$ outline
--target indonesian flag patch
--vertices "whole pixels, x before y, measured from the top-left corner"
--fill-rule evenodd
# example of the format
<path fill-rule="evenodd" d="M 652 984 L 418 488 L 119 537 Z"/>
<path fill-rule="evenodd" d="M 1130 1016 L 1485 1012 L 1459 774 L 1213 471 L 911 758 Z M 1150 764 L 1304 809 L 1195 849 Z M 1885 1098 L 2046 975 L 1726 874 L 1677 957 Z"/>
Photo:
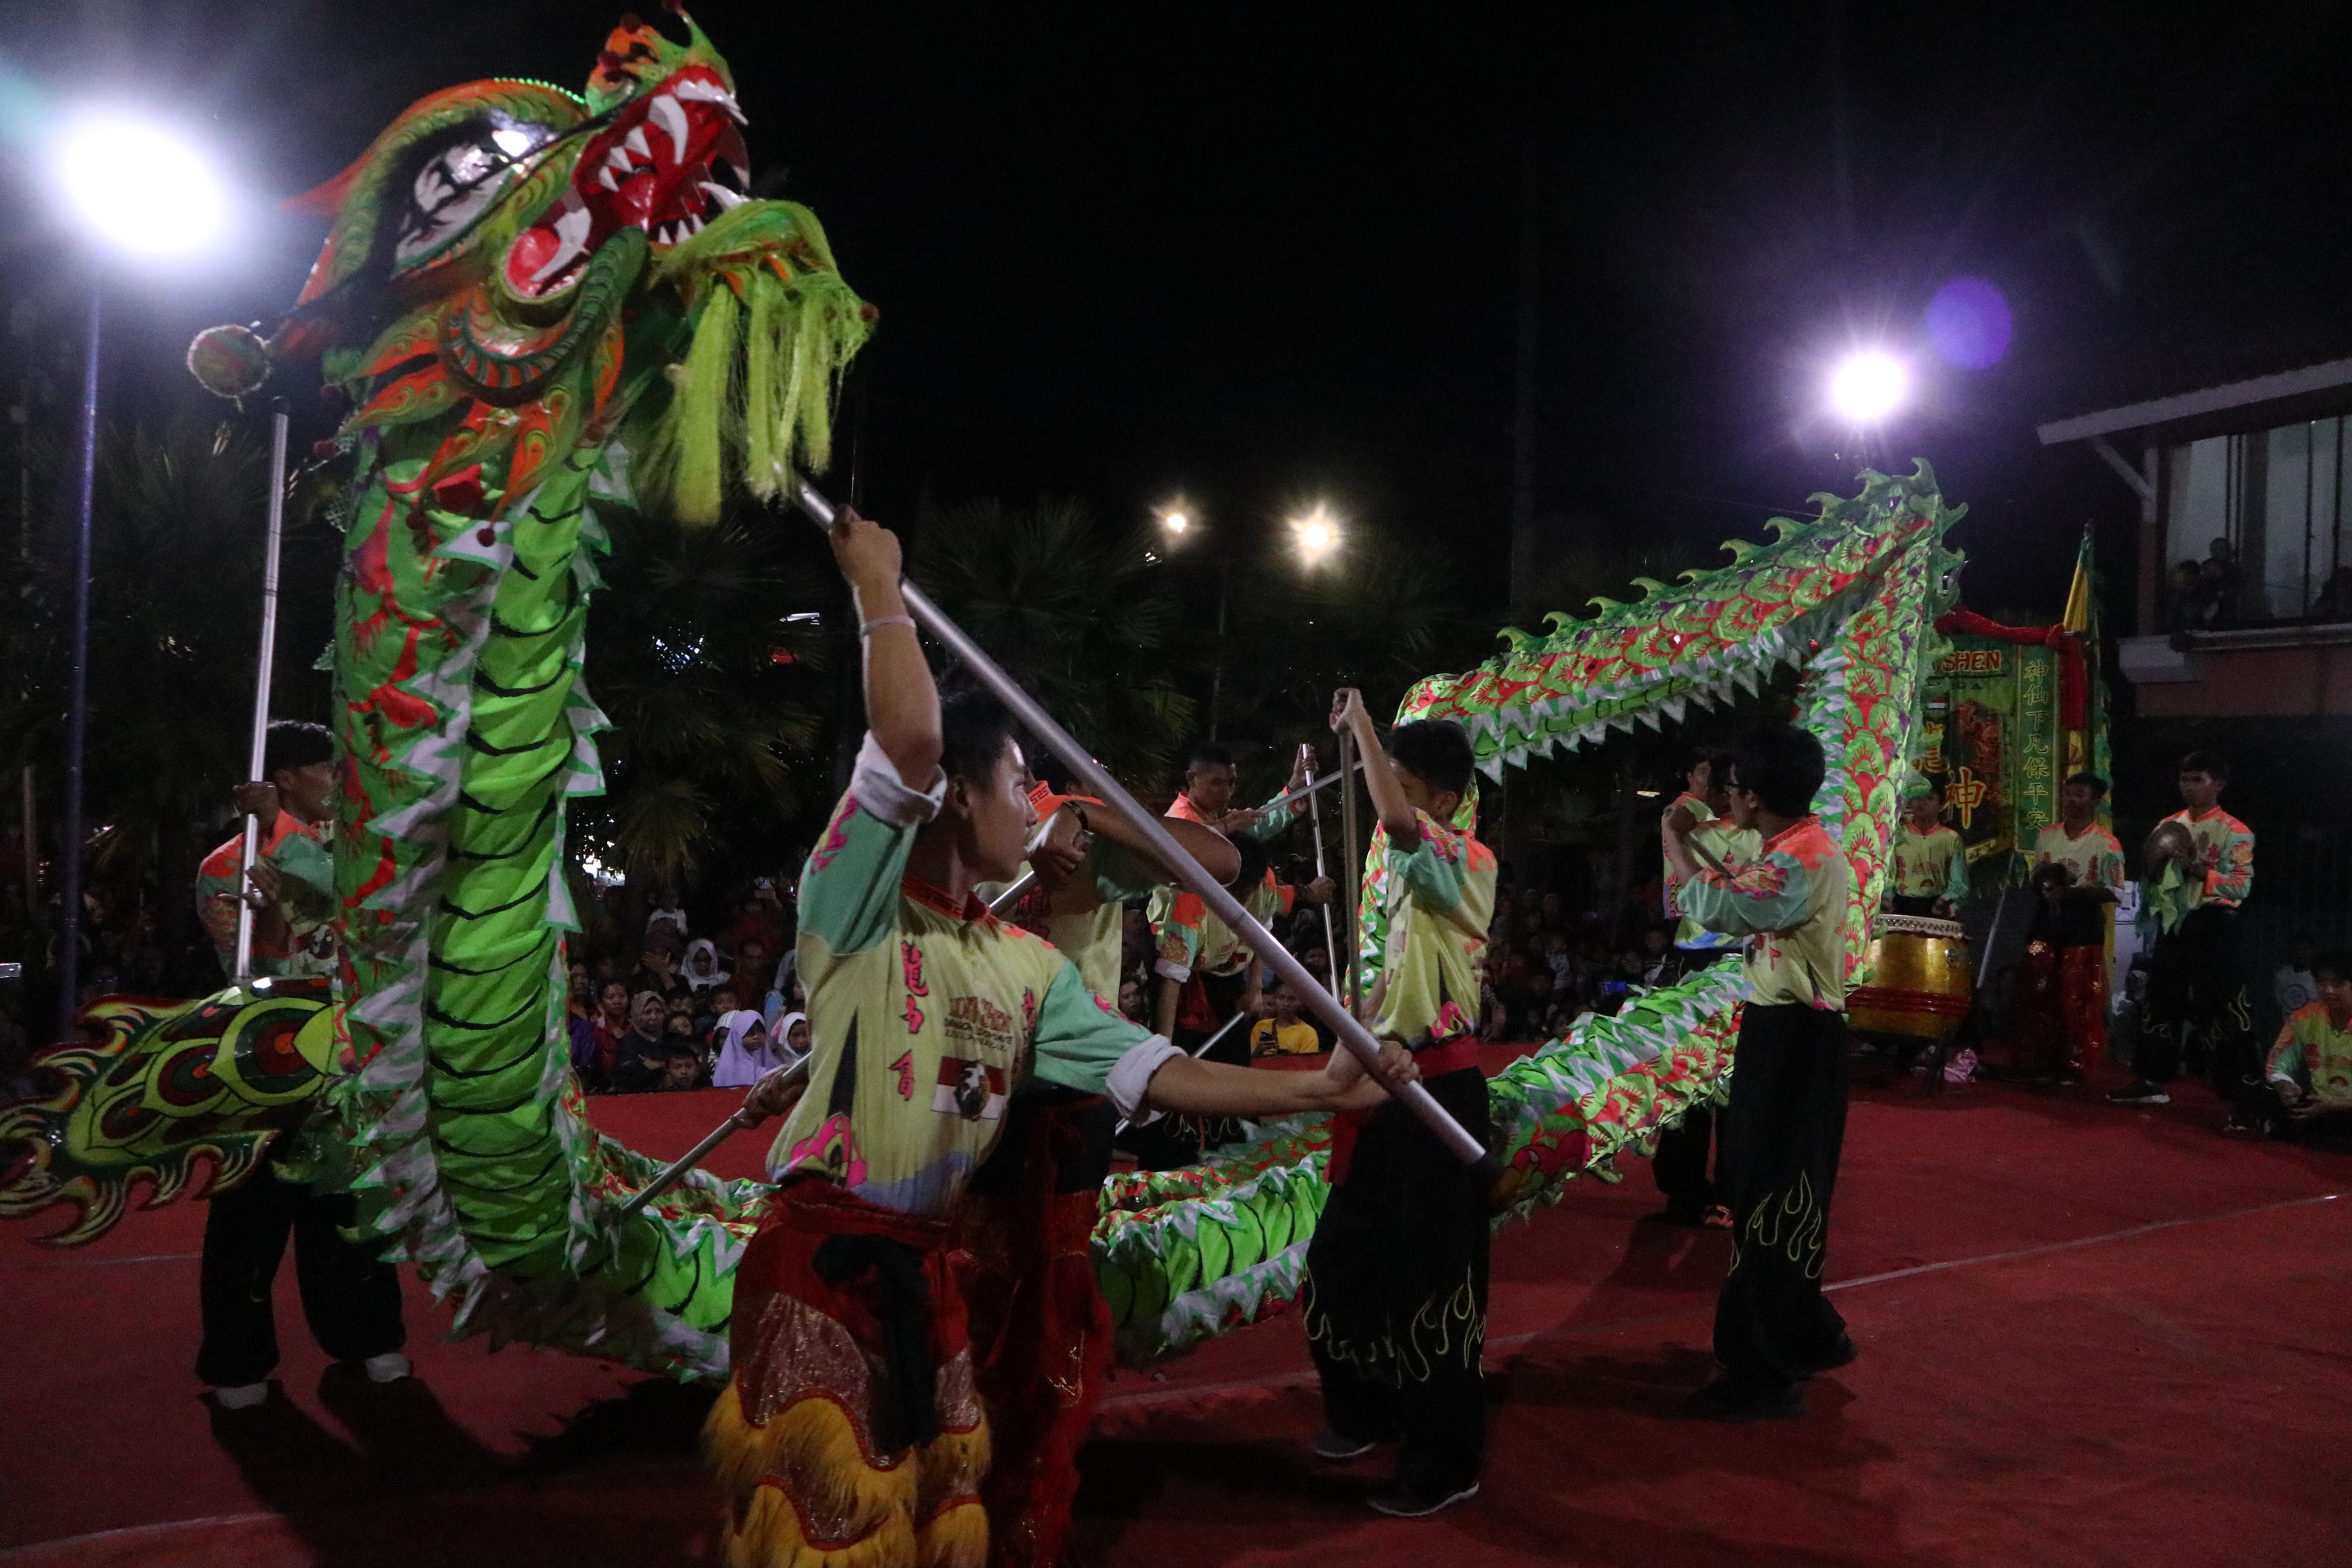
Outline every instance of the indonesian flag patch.
<path fill-rule="evenodd" d="M 936 1113 L 960 1116 L 969 1121 L 1001 1119 L 1007 1099 L 1004 1069 L 975 1060 L 949 1057 L 941 1059 L 931 1107 Z"/>

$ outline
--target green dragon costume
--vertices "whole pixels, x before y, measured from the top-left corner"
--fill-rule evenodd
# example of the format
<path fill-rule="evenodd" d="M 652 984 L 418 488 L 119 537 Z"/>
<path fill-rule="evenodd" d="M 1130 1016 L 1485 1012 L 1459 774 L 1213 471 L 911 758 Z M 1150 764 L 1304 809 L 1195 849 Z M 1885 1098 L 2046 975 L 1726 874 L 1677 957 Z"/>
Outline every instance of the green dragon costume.
<path fill-rule="evenodd" d="M 89 1241 L 128 1210 L 244 1180 L 271 1140 L 303 1123 L 310 1173 L 356 1191 L 364 1219 L 456 1309 L 454 1330 L 563 1348 L 689 1377 L 724 1374 L 732 1275 L 761 1188 L 696 1174 L 633 1218 L 617 1211 L 657 1168 L 590 1126 L 568 1061 L 562 932 L 574 923 L 562 873 L 565 802 L 601 788 L 593 736 L 604 722 L 582 681 L 583 632 L 605 506 L 664 507 L 688 522 L 714 520 L 730 471 L 756 496 L 773 496 L 792 464 L 824 465 L 832 387 L 871 325 L 805 209 L 740 195 L 746 162 L 729 68 L 689 20 L 685 46 L 628 22 L 611 37 L 582 97 L 537 82 L 496 79 L 446 89 L 410 108 L 347 172 L 303 200 L 331 229 L 298 306 L 269 336 L 221 328 L 198 338 L 190 367 L 225 395 L 257 390 L 276 361 L 311 353 L 354 406 L 337 442 L 352 472 L 338 513 L 347 537 L 333 652 L 342 785 L 335 847 L 345 961 L 337 999 L 285 989 L 172 1005 L 116 999 L 91 1010 L 91 1040 L 48 1054 L 57 1093 L 0 1110 L 0 1142 L 30 1147 L 0 1192 L 0 1216 L 78 1208 L 57 1244 Z M 1803 715 L 1832 761 L 1822 816 L 1854 859 L 1865 904 L 1878 894 L 1937 615 L 1954 598 L 1947 511 L 1924 465 L 1911 479 L 1881 477 L 1722 568 L 1532 637 L 1470 673 L 1423 681 L 1399 715 L 1465 721 L 1490 777 L 1538 752 L 1685 716 L 1790 662 L 1803 668 Z M 1098 1274 L 1129 1360 L 1150 1357 L 1255 1319 L 1293 1297 L 1323 1196 L 1324 1128 L 1299 1121 L 1192 1170 L 1113 1178 L 1094 1241 Z M 1721 1088 L 1738 1013 L 1738 964 L 1726 963 L 1577 1027 L 1495 1079 L 1498 1216 L 1522 1215 Z"/>

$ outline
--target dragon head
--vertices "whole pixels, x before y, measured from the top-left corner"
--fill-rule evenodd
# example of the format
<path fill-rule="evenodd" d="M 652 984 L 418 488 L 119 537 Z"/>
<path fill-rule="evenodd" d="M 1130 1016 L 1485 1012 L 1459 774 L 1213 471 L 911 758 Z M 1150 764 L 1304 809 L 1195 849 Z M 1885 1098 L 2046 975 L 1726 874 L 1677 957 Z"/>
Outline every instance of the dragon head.
<path fill-rule="evenodd" d="M 709 219 L 745 201 L 751 170 L 730 72 L 689 17 L 690 43 L 678 46 L 630 16 L 613 32 L 591 76 L 586 99 L 592 116 L 578 128 L 582 137 L 564 188 L 511 242 L 499 264 L 500 283 L 519 300 L 539 300 L 562 293 L 578 281 L 586 259 L 625 226 L 643 230 L 658 252 L 701 232 Z"/>
<path fill-rule="evenodd" d="M 341 174 L 287 203 L 290 209 L 327 219 L 331 228 L 293 311 L 265 342 L 245 328 L 215 329 L 192 350 L 191 367 L 209 388 L 237 397 L 257 387 L 273 360 L 353 342 L 397 310 L 462 288 L 483 287 L 522 321 L 556 319 L 575 298 L 593 256 L 626 231 L 642 235 L 655 257 L 700 233 L 709 221 L 747 200 L 749 157 L 729 66 L 693 21 L 677 10 L 689 36 L 683 45 L 630 16 L 610 34 L 581 95 L 532 79 L 494 79 L 446 88 L 412 104 Z"/>

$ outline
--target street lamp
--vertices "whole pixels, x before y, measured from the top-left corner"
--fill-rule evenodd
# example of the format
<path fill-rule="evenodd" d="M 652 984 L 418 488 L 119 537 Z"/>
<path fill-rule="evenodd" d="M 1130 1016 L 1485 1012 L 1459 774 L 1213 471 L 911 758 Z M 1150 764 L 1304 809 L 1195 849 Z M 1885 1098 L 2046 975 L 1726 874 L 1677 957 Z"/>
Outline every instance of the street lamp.
<path fill-rule="evenodd" d="M 1170 538 L 1171 543 L 1182 541 L 1192 526 L 1192 520 L 1189 512 L 1181 507 L 1175 507 L 1162 511 L 1160 515 L 1160 525 Z"/>
<path fill-rule="evenodd" d="M 1318 503 L 1306 517 L 1292 520 L 1294 542 L 1303 564 L 1311 570 L 1320 565 L 1337 551 L 1341 540 L 1340 528 L 1323 503 Z"/>
<path fill-rule="evenodd" d="M 1876 426 L 1893 413 L 1907 396 L 1910 374 L 1902 362 L 1880 351 L 1861 351 L 1849 355 L 1832 370 L 1829 385 L 1829 401 L 1837 413 L 1857 427 Z"/>
<path fill-rule="evenodd" d="M 160 127 L 123 114 L 92 111 L 68 119 L 51 151 L 51 181 L 89 237 L 106 247 L 142 260 L 186 259 L 215 246 L 227 225 L 226 193 L 201 153 Z M 76 536 L 70 595 L 69 677 L 66 744 L 67 773 L 61 851 L 62 925 L 58 960 L 58 1040 L 69 1038 L 78 1003 L 89 600 L 102 300 L 99 268 L 89 269 L 88 314 L 76 459 Z"/>

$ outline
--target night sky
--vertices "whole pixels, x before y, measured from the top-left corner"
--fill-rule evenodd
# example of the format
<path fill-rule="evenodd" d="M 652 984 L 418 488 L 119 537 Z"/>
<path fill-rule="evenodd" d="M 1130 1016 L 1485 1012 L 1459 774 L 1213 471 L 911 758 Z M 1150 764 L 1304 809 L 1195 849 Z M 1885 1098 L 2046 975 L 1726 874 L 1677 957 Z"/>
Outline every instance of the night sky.
<path fill-rule="evenodd" d="M 1181 491 L 1244 546 L 1270 539 L 1286 510 L 1318 496 L 1357 524 L 1441 537 L 1483 599 L 1504 599 L 1523 171 L 1536 160 L 1541 288 L 1539 505 L 1570 535 L 1666 541 L 1689 563 L 1861 466 L 1929 458 L 1950 497 L 1969 502 L 1969 600 L 1994 614 L 2053 615 L 2078 527 L 2095 517 L 2121 580 L 2134 503 L 2084 449 L 2041 450 L 2032 426 L 2056 416 L 2352 353 L 2348 7 L 2327 5 L 1497 6 L 854 5 L 711 0 L 696 12 L 735 68 L 761 173 L 825 221 L 846 277 L 883 314 L 841 421 L 866 509 L 888 521 L 929 500 L 1075 493 L 1121 521 Z M 110 90 L 168 108 L 202 126 L 257 201 L 239 255 L 202 279 L 143 283 L 117 295 L 113 394 L 140 410 L 184 397 L 177 357 L 192 327 L 282 310 L 315 251 L 317 230 L 260 205 L 333 174 L 411 99 L 457 80 L 503 73 L 578 86 L 620 7 L 584 4 L 143 3 L 6 4 L 0 134 L 62 100 Z M 1917 359 L 1920 404 L 1867 447 L 1820 412 L 1828 363 L 1865 341 Z M 1929 295 L 1961 273 L 1990 279 L 2016 318 L 2007 357 L 1985 372 L 1938 367 L 1920 330 Z M 49 300 L 45 334 L 63 336 L 55 249 L 26 184 L 11 177 L 0 271 L 10 302 Z"/>

